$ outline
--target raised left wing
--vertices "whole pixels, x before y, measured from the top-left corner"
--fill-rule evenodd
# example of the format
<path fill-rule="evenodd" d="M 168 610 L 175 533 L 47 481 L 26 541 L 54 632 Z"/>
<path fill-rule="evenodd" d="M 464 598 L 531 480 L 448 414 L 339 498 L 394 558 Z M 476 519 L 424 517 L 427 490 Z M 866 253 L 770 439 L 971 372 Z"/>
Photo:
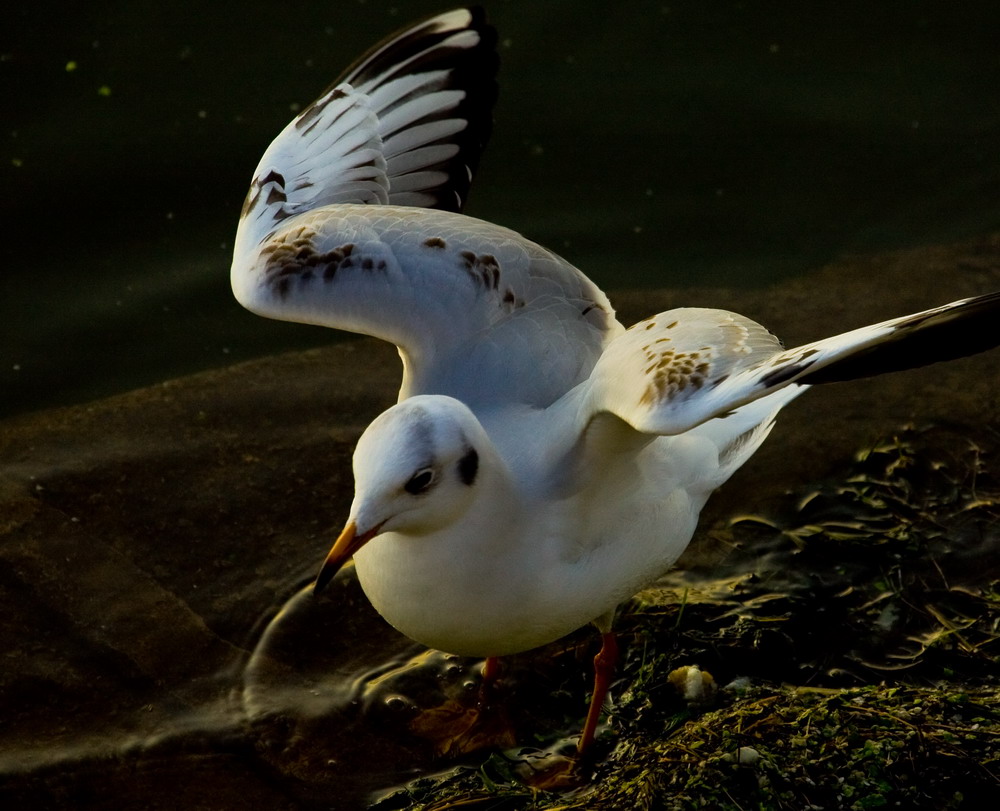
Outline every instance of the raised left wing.
<path fill-rule="evenodd" d="M 231 273 L 233 292 L 244 307 L 266 317 L 322 325 L 380 337 L 398 345 L 405 365 L 401 397 L 419 393 L 448 394 L 470 403 L 548 405 L 589 375 L 607 340 L 622 331 L 604 294 L 568 262 L 511 231 L 455 213 L 463 203 L 489 129 L 496 88 L 495 36 L 480 12 L 459 9 L 415 25 L 379 45 L 281 132 L 265 153 L 252 182 L 238 230 Z"/>

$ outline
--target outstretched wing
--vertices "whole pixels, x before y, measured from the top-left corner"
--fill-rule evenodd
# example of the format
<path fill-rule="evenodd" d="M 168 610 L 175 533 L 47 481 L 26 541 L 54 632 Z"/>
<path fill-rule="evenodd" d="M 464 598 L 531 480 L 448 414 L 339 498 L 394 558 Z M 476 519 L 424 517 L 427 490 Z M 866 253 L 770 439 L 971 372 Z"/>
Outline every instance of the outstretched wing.
<path fill-rule="evenodd" d="M 462 205 L 489 129 L 490 112 L 496 96 L 494 36 L 479 12 L 460 10 L 443 14 L 401 32 L 370 52 L 335 85 L 284 129 L 266 151 L 253 180 L 237 234 L 231 277 L 235 297 L 247 308 L 266 317 L 328 326 L 371 335 L 398 344 L 405 364 L 401 398 L 419 393 L 446 393 L 474 405 L 516 402 L 545 407 L 589 375 L 607 339 L 622 331 L 604 294 L 567 262 L 509 230 L 454 213 Z"/>
<path fill-rule="evenodd" d="M 774 394 L 787 387 L 847 380 L 911 368 L 969 355 L 1000 345 L 1000 293 L 993 293 L 868 326 L 783 352 L 778 341 L 761 326 L 741 316 L 719 310 L 681 309 L 665 312 L 641 322 L 610 343 L 588 382 L 589 412 L 593 415 L 610 412 L 642 433 L 666 435 L 680 434 L 715 418 L 725 418 L 749 404 Z"/>

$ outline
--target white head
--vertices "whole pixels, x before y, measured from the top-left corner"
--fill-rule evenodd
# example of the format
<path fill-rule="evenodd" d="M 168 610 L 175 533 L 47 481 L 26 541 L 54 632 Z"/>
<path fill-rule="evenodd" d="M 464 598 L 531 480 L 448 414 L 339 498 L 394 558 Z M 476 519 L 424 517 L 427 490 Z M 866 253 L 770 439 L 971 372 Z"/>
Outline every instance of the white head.
<path fill-rule="evenodd" d="M 359 441 L 354 454 L 355 497 L 350 515 L 361 533 L 379 526 L 385 531 L 422 535 L 448 526 L 461 516 L 473 499 L 479 472 L 480 454 L 476 446 L 483 431 L 473 413 L 458 400 L 442 396 L 419 396 L 405 400 L 380 415 L 366 430 Z"/>
<path fill-rule="evenodd" d="M 458 400 L 440 395 L 423 395 L 407 399 L 387 410 L 371 423 L 360 438 L 353 457 L 355 496 L 347 525 L 328 556 L 316 584 L 317 590 L 322 588 L 351 555 L 375 536 L 386 531 L 418 536 L 428 534 L 451 525 L 464 514 L 476 496 L 482 453 L 489 441 L 480 423 L 470 410 Z"/>

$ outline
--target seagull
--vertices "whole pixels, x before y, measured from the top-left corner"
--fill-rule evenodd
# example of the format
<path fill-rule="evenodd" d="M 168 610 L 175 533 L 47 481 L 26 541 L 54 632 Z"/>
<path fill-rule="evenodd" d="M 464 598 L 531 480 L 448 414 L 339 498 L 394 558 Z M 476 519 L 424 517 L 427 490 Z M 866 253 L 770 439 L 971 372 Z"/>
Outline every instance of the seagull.
<path fill-rule="evenodd" d="M 455 9 L 412 25 L 373 48 L 278 135 L 257 166 L 239 223 L 231 272 L 233 293 L 243 306 L 262 316 L 362 333 L 396 344 L 404 368 L 398 401 L 364 430 L 353 457 L 355 494 L 349 515 L 314 583 L 318 593 L 352 556 L 357 577 L 372 606 L 397 630 L 426 646 L 454 654 L 486 658 L 485 674 L 495 673 L 497 657 L 540 647 L 590 623 L 602 633 L 590 706 L 576 750 L 581 761 L 594 740 L 618 653 L 612 625 L 616 608 L 667 571 L 689 544 L 705 502 L 764 442 L 780 409 L 812 385 L 865 377 L 977 353 L 1000 344 L 1000 293 L 965 299 L 786 350 L 767 329 L 742 315 L 717 309 L 677 308 L 624 328 L 604 293 L 570 262 L 512 230 L 460 213 L 491 129 L 497 86 L 496 34 L 479 9 Z"/>

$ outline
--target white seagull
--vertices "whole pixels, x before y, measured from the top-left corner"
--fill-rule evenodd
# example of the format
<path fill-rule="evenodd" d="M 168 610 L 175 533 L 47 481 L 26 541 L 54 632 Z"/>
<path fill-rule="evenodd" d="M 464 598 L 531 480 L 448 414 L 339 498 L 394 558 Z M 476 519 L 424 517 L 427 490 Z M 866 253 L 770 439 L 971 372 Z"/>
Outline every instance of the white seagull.
<path fill-rule="evenodd" d="M 663 574 L 688 546 L 705 501 L 764 442 L 780 409 L 812 384 L 856 378 L 971 354 L 1000 344 L 1000 293 L 963 300 L 787 350 L 765 328 L 735 312 L 685 307 L 658 314 L 625 329 L 602 291 L 563 258 L 508 229 L 459 214 L 489 132 L 496 93 L 495 33 L 478 10 L 458 9 L 411 26 L 373 49 L 278 135 L 256 169 L 237 233 L 230 281 L 239 302 L 258 315 L 369 334 L 397 345 L 404 370 L 398 402 L 375 420 L 360 438 L 353 461 L 356 490 L 350 514 L 318 577 L 318 591 L 352 555 L 363 590 L 379 613 L 398 630 L 430 648 L 484 658 L 492 671 L 497 657 L 545 645 L 591 622 L 603 633 L 591 704 L 577 751 L 586 752 L 594 736 L 617 652 L 611 626 L 616 607 Z"/>

